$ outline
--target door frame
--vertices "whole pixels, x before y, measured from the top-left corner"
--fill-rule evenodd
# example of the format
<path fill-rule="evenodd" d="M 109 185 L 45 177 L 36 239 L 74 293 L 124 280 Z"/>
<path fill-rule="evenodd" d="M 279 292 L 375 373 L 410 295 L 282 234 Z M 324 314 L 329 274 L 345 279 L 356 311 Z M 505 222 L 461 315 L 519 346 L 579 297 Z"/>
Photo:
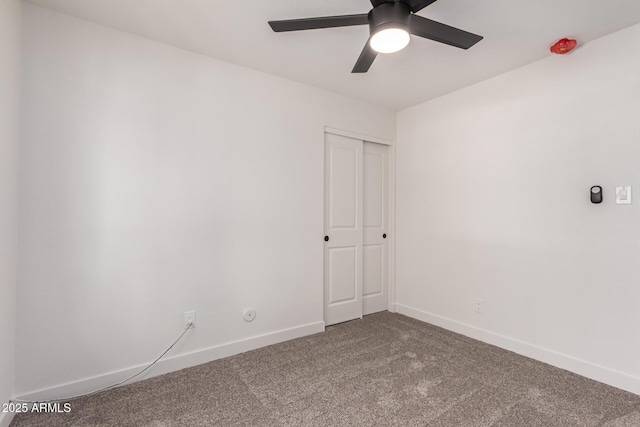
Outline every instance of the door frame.
<path fill-rule="evenodd" d="M 381 144 L 387 146 L 388 188 L 388 244 L 388 275 L 387 279 L 388 289 L 388 312 L 396 313 L 396 283 L 395 279 L 396 275 L 396 217 L 395 213 L 396 179 L 396 164 L 395 141 L 383 138 L 325 126 L 323 131 L 327 133 L 357 139 L 367 142 Z"/>

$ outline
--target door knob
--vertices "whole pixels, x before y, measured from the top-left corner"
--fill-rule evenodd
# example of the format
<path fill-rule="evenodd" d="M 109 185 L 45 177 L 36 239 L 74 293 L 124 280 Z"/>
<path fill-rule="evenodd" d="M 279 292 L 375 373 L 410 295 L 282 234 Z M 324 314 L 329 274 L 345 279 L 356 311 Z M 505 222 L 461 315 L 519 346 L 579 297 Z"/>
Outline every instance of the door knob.
<path fill-rule="evenodd" d="M 327 242 L 329 241 L 329 236 L 324 236 L 324 241 Z"/>
<path fill-rule="evenodd" d="M 383 237 L 385 240 L 387 236 L 386 233 L 383 233 Z"/>

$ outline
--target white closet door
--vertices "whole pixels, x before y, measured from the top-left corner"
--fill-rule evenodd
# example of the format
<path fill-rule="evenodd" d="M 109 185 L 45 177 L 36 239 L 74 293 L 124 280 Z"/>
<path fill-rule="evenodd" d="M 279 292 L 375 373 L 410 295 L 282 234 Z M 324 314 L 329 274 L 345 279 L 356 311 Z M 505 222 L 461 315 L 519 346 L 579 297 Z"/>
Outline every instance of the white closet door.
<path fill-rule="evenodd" d="M 364 142 L 363 169 L 364 173 L 363 188 L 364 193 L 363 202 L 364 209 L 363 220 L 364 231 L 363 236 L 363 315 L 387 310 L 388 306 L 387 285 L 388 268 L 387 231 L 388 179 L 387 164 L 387 147 L 379 144 Z"/>
<path fill-rule="evenodd" d="M 326 326 L 362 317 L 363 273 L 363 228 L 362 224 L 363 180 L 363 141 L 331 134 L 325 134 L 325 224 L 324 279 L 324 318 Z"/>

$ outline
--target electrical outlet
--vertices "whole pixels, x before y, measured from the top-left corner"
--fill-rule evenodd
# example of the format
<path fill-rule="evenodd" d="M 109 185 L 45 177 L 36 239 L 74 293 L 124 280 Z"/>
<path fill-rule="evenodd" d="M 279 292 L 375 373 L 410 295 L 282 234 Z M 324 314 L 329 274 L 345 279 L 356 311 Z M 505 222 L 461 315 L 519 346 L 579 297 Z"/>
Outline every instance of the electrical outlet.
<path fill-rule="evenodd" d="M 196 326 L 196 312 L 194 311 L 186 311 L 188 312 L 184 312 L 184 327 L 187 328 L 195 328 Z"/>
<path fill-rule="evenodd" d="M 474 310 L 476 313 L 483 314 L 484 312 L 484 300 L 480 298 L 476 298 L 475 301 Z"/>

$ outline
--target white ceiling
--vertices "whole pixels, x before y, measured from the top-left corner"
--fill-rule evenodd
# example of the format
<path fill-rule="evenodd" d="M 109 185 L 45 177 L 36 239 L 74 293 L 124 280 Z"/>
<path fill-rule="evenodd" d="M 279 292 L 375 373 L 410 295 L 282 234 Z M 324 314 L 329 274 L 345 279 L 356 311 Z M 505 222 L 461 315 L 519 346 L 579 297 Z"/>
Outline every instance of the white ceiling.
<path fill-rule="evenodd" d="M 398 110 L 414 105 L 543 58 L 549 55 L 549 46 L 558 39 L 566 36 L 575 38 L 581 44 L 640 22 L 640 0 L 439 0 L 418 14 L 484 36 L 484 40 L 466 51 L 413 36 L 408 48 L 396 54 L 379 55 L 367 74 L 354 74 L 350 72 L 368 37 L 368 27 L 364 26 L 283 33 L 273 33 L 266 21 L 271 20 L 347 14 L 366 13 L 372 8 L 368 0 L 51 0 L 29 0 L 33 3 L 124 31 L 216 58 Z"/>

